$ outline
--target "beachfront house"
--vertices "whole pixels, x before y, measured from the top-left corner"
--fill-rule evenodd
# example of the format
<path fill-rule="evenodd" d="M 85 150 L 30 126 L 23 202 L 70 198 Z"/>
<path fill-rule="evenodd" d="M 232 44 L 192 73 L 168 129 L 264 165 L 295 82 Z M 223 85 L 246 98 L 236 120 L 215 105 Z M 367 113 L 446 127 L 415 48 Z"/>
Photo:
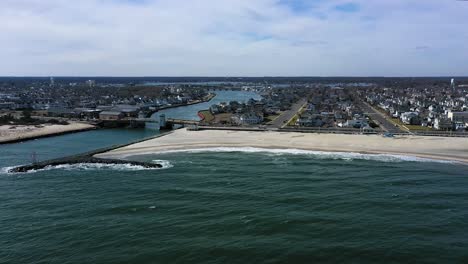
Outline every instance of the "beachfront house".
<path fill-rule="evenodd" d="M 402 114 L 401 114 L 400 118 L 403 123 L 409 125 L 420 125 L 421 123 L 421 121 L 419 117 L 419 113 L 415 112 L 406 112 Z"/>
<path fill-rule="evenodd" d="M 449 111 L 447 115 L 449 119 L 453 122 L 468 123 L 468 111 L 466 112 L 453 112 Z"/>
<path fill-rule="evenodd" d="M 299 117 L 296 122 L 297 127 L 298 126 L 305 127 L 319 127 L 323 126 L 324 123 L 322 119 L 322 116 L 317 114 L 309 114 L 305 113 L 300 116 Z"/>
<path fill-rule="evenodd" d="M 367 121 L 368 120 L 362 119 L 356 119 L 354 120 L 350 120 L 346 121 L 343 125 L 343 127 L 354 128 L 359 128 L 368 127 L 369 125 Z"/>
<path fill-rule="evenodd" d="M 231 122 L 237 125 L 249 125 L 260 124 L 262 123 L 264 119 L 263 115 L 259 114 L 250 113 L 248 114 L 242 114 L 238 115 L 238 114 L 232 116 L 231 118 Z"/>
<path fill-rule="evenodd" d="M 434 128 L 438 130 L 449 130 L 453 128 L 453 125 L 451 120 L 445 117 L 437 117 L 439 118 L 435 118 L 434 123 Z"/>

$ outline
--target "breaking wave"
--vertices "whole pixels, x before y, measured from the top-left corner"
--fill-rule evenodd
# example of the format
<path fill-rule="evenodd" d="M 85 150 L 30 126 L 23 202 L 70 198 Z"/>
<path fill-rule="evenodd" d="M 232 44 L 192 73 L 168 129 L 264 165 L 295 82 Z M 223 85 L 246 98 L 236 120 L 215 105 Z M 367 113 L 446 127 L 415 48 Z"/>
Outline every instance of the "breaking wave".
<path fill-rule="evenodd" d="M 384 154 L 365 154 L 354 152 L 336 152 L 316 151 L 296 149 L 274 149 L 250 147 L 217 147 L 213 148 L 201 148 L 195 149 L 169 150 L 161 152 L 161 154 L 178 153 L 199 153 L 216 152 L 231 153 L 235 152 L 252 153 L 263 153 L 273 155 L 307 155 L 317 159 L 364 160 L 369 160 L 385 162 L 426 162 L 449 163 L 458 163 L 455 161 L 451 161 L 417 157 L 408 155 Z"/>
<path fill-rule="evenodd" d="M 150 170 L 154 170 L 159 168 L 147 168 L 142 166 L 129 164 L 112 164 L 90 163 L 79 163 L 77 164 L 67 164 L 55 166 L 50 166 L 45 168 L 45 170 L 50 169 L 77 170 L 85 170 L 83 171 L 92 170 L 106 170 L 129 171 Z"/>
<path fill-rule="evenodd" d="M 0 174 L 9 174 L 9 171 L 17 166 L 11 166 L 9 167 L 4 167 L 0 168 Z"/>
<path fill-rule="evenodd" d="M 162 168 L 160 169 L 166 169 L 174 167 L 174 166 L 170 161 L 164 160 L 153 160 L 153 163 L 156 163 L 162 165 Z"/>
<path fill-rule="evenodd" d="M 143 166 L 129 164 L 111 164 L 91 163 L 87 163 L 67 164 L 52 166 L 48 166 L 42 169 L 36 170 L 32 170 L 26 173 L 33 173 L 42 171 L 55 170 L 81 171 L 102 170 L 130 171 L 154 170 L 158 170 L 172 168 L 173 166 L 169 161 L 165 160 L 154 160 L 153 162 L 161 164 L 163 166 L 160 168 L 147 168 Z M 9 174 L 9 171 L 17 166 L 8 167 L 0 168 L 0 174 Z"/>

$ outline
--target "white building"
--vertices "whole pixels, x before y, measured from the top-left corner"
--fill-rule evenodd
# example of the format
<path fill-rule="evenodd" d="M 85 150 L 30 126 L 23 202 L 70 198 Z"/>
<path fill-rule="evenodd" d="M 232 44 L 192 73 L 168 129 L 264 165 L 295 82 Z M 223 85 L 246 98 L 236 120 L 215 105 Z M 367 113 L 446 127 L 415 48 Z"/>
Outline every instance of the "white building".
<path fill-rule="evenodd" d="M 448 112 L 447 117 L 453 122 L 459 122 L 468 123 L 468 111 L 466 112 Z"/>

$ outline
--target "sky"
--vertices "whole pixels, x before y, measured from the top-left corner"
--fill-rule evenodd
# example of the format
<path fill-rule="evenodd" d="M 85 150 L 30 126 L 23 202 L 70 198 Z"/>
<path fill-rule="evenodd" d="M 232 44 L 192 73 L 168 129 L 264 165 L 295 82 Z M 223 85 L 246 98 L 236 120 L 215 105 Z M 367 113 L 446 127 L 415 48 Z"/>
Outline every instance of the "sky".
<path fill-rule="evenodd" d="M 468 1 L 446 0 L 0 0 L 0 76 L 468 76 Z"/>

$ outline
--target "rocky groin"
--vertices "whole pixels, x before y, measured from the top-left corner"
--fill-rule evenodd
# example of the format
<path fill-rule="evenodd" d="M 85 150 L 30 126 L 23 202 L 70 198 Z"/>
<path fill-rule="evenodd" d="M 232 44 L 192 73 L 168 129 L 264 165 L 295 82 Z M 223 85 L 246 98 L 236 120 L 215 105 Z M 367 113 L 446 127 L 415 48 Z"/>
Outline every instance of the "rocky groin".
<path fill-rule="evenodd" d="M 94 164 L 126 164 L 136 166 L 140 166 L 144 168 L 160 168 L 164 167 L 160 164 L 148 162 L 131 161 L 127 160 L 111 159 L 106 159 L 94 157 L 94 155 L 106 152 L 114 149 L 119 148 L 140 142 L 155 138 L 164 136 L 168 134 L 172 133 L 172 131 L 165 133 L 151 137 L 138 140 L 124 144 L 100 149 L 84 153 L 61 158 L 37 162 L 32 163 L 32 164 L 15 167 L 9 170 L 10 173 L 23 173 L 31 171 L 43 169 L 48 167 L 52 167 L 62 165 L 83 164 L 81 163 Z"/>

